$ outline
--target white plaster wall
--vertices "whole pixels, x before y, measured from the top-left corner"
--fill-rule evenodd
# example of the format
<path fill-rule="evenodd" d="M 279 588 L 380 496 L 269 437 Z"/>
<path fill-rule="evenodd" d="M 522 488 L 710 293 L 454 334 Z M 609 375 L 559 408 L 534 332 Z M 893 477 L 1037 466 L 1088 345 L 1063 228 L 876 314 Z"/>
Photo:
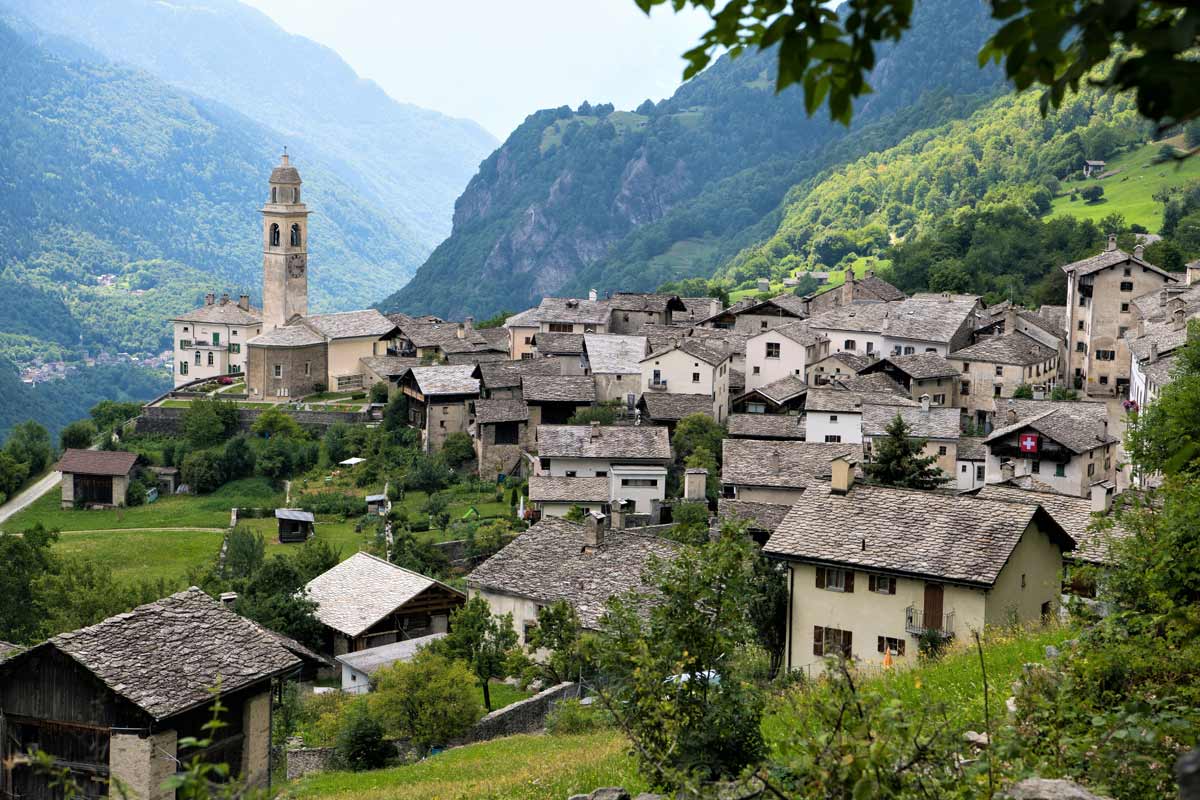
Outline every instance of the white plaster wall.
<path fill-rule="evenodd" d="M 806 372 L 806 348 L 789 337 L 769 332 L 750 338 L 747 342 L 746 365 L 746 391 L 755 389 L 794 374 L 803 380 Z M 779 344 L 780 358 L 766 358 L 767 343 Z M 759 374 L 754 374 L 757 366 Z"/>
<path fill-rule="evenodd" d="M 841 435 L 840 443 L 862 443 L 862 435 L 861 414 L 850 412 L 826 412 L 808 411 L 806 415 L 806 442 L 824 443 L 827 435 Z"/>

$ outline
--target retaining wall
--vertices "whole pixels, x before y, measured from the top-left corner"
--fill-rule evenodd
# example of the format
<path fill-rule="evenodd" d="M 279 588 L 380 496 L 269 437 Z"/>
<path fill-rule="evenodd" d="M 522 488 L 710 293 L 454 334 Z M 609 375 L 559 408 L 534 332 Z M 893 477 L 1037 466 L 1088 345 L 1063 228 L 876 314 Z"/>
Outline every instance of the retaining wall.
<path fill-rule="evenodd" d="M 136 421 L 136 430 L 140 433 L 175 435 L 182 432 L 182 421 L 187 409 L 183 408 L 155 406 L 145 406 Z M 370 421 L 370 414 L 363 412 L 317 411 L 293 410 L 280 406 L 302 426 L 326 428 L 338 423 L 357 424 L 364 424 Z M 244 432 L 249 432 L 253 424 L 264 409 L 237 408 L 239 429 Z"/>
<path fill-rule="evenodd" d="M 567 699 L 580 697 L 580 688 L 577 683 L 565 682 L 544 690 L 531 697 L 490 713 L 481 719 L 463 739 L 453 744 L 458 745 L 467 744 L 516 734 L 537 732 L 544 727 L 546 716 L 559 701 Z"/>

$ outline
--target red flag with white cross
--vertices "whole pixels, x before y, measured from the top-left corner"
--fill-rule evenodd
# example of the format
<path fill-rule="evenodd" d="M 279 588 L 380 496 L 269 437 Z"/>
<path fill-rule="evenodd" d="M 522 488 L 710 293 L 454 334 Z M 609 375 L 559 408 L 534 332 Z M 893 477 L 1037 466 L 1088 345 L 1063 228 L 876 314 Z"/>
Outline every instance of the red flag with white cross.
<path fill-rule="evenodd" d="M 1022 433 L 1019 437 L 1019 450 L 1023 453 L 1037 453 L 1039 449 L 1039 436 L 1035 433 Z"/>

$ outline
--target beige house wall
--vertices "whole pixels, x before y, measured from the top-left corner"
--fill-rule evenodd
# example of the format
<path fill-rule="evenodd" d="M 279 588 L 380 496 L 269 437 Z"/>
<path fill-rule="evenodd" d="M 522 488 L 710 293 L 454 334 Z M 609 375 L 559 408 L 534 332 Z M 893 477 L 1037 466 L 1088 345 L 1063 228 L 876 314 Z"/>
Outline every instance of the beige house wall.
<path fill-rule="evenodd" d="M 581 508 L 586 512 L 604 513 L 604 503 L 586 502 L 573 503 L 565 502 L 548 502 L 538 501 L 533 504 L 546 516 L 562 518 L 567 516 L 571 509 L 577 506 Z"/>
<path fill-rule="evenodd" d="M 519 360 L 533 357 L 532 337 L 538 332 L 538 328 L 534 326 L 515 326 L 508 329 L 510 358 L 514 360 Z"/>
<path fill-rule="evenodd" d="M 240 326 L 209 323 L 196 323 L 188 321 L 173 321 L 174 385 L 179 385 L 202 378 L 212 378 L 228 374 L 232 371 L 244 373 L 248 351 L 245 343 L 262 331 L 262 325 Z M 194 343 L 198 341 L 211 343 L 213 333 L 219 334 L 219 345 L 198 348 Z M 211 351 L 214 365 L 208 366 L 208 355 Z M 237 345 L 238 353 L 230 352 L 230 345 Z M 194 362 L 197 352 L 201 357 L 199 366 Z M 186 348 L 181 345 L 186 340 L 194 344 Z M 187 368 L 185 373 L 183 366 L 186 362 Z"/>
<path fill-rule="evenodd" d="M 729 373 L 731 366 L 729 358 L 716 367 L 677 348 L 654 358 L 642 361 L 641 390 L 643 394 L 660 390 L 651 388 L 655 369 L 660 371 L 660 379 L 667 382 L 666 391 L 672 393 L 705 395 L 713 398 L 713 417 L 722 424 L 729 413 Z M 698 375 L 698 380 L 693 380 L 693 374 Z"/>
<path fill-rule="evenodd" d="M 931 405 L 938 407 L 953 407 L 958 405 L 958 397 L 959 377 L 945 377 L 933 379 L 912 379 L 910 386 L 910 393 L 911 399 L 919 401 L 922 395 L 928 394 L 931 399 Z M 944 402 L 940 402 L 936 399 L 939 394 L 944 396 Z"/>
<path fill-rule="evenodd" d="M 271 694 L 268 690 L 247 700 L 243 708 L 243 731 L 242 774 L 249 786 L 264 787 L 268 785 L 270 773 L 271 715 Z"/>
<path fill-rule="evenodd" d="M 112 497 L 114 506 L 122 507 L 126 505 L 126 500 L 129 484 L 129 477 L 125 475 L 112 476 Z M 73 509 L 75 502 L 74 483 L 75 475 L 71 473 L 63 473 L 61 484 L 61 509 Z"/>
<path fill-rule="evenodd" d="M 1040 461 L 1038 472 L 1033 471 L 1035 459 L 1013 459 L 1014 477 L 1032 476 L 1062 494 L 1078 497 L 1089 497 L 1091 484 L 1106 480 L 1115 481 L 1116 475 L 1114 444 L 1102 447 L 1095 448 L 1084 455 L 1075 455 L 1066 463 L 1063 477 L 1056 474 L 1056 462 L 1045 460 Z M 1005 479 L 1001 467 L 1001 458 L 992 454 L 989 447 L 985 469 L 986 483 L 1000 483 Z M 1089 476 L 1089 466 L 1093 468 Z"/>
<path fill-rule="evenodd" d="M 440 403 L 435 401 L 427 404 L 427 412 L 425 428 L 427 452 L 436 452 L 441 449 L 448 435 L 455 432 L 469 433 L 469 426 L 474 423 L 474 415 L 469 409 L 474 405 L 462 400 L 452 402 Z"/>
<path fill-rule="evenodd" d="M 513 624 L 518 636 L 518 644 L 524 647 L 525 641 L 524 631 L 526 624 L 536 623 L 537 617 L 538 603 L 528 599 L 490 590 L 473 588 L 468 587 L 468 598 L 483 597 L 488 603 L 493 616 L 501 617 L 508 613 L 512 614 Z"/>
<path fill-rule="evenodd" d="M 642 382 L 640 374 L 626 374 L 592 373 L 596 388 L 597 402 L 619 401 L 624 403 L 628 394 L 633 394 L 635 403 L 640 399 L 642 392 Z"/>
<path fill-rule="evenodd" d="M 329 391 L 338 391 L 338 377 L 358 377 L 357 386 L 346 388 L 359 388 L 365 385 L 362 378 L 364 371 L 359 359 L 386 355 L 386 342 L 374 337 L 360 337 L 358 338 L 332 340 L 328 344 L 328 373 L 326 383 Z"/>
<path fill-rule="evenodd" d="M 756 314 L 746 313 L 735 316 L 734 330 L 745 333 L 754 334 L 760 333 L 790 322 L 797 321 L 798 317 L 773 314 Z"/>
<path fill-rule="evenodd" d="M 1035 622 L 1041 618 L 1043 604 L 1048 603 L 1051 611 L 1057 610 L 1061 593 L 1063 563 L 1061 549 L 1033 522 L 1026 530 L 988 594 L 985 621 L 988 625 Z"/>
<path fill-rule="evenodd" d="M 110 782 L 122 788 L 109 790 L 110 795 L 119 796 L 123 791 L 128 800 L 174 800 L 175 794 L 173 789 L 163 788 L 163 783 L 175 773 L 175 757 L 177 750 L 177 734 L 173 729 L 142 737 L 135 734 L 113 733 L 110 738 L 109 755 Z"/>
<path fill-rule="evenodd" d="M 803 488 L 783 488 L 748 486 L 736 485 L 735 490 L 736 500 L 785 505 L 789 505 L 795 502 L 803 492 Z"/>
<path fill-rule="evenodd" d="M 805 381 L 807 358 L 807 348 L 789 337 L 769 331 L 746 340 L 746 370 L 745 379 L 747 391 L 752 390 L 789 376 L 795 376 Z M 778 344 L 780 356 L 776 358 L 766 357 L 767 344 Z"/>
<path fill-rule="evenodd" d="M 1023 384 L 1033 385 L 1044 382 L 1048 387 L 1053 385 L 1057 371 L 1057 356 L 1035 365 L 1025 366 L 975 360 L 948 359 L 960 372 L 958 381 L 960 405 L 972 413 L 979 412 L 994 414 L 997 409 L 996 400 L 1012 398 L 1017 388 Z M 962 394 L 961 385 L 964 381 L 969 382 L 969 394 Z M 996 386 L 1001 390 L 997 396 Z M 997 367 L 1002 372 L 996 375 Z"/>

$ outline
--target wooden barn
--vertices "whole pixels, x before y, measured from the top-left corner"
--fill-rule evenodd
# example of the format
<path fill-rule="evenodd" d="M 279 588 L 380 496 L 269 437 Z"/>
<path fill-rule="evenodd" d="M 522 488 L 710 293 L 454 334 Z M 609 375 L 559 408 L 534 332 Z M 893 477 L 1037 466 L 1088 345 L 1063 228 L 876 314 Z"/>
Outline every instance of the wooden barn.
<path fill-rule="evenodd" d="M 35 750 L 51 755 L 57 767 L 68 769 L 84 798 L 97 798 L 120 794 L 110 783 L 119 782 L 128 796 L 146 800 L 171 800 L 175 792 L 161 788 L 163 781 L 175 772 L 175 758 L 190 758 L 197 751 L 181 749 L 177 743 L 185 737 L 207 737 L 201 727 L 212 718 L 213 688 L 220 685 L 224 727 L 201 753 L 206 760 L 230 765 L 231 772 L 258 786 L 269 784 L 271 700 L 274 681 L 298 674 L 305 665 L 322 660 L 299 644 L 238 616 L 195 587 L 82 629 L 63 634 L 0 661 L 0 795 L 23 800 L 50 800 L 64 796 L 48 775 L 31 766 L 29 755 Z"/>
<path fill-rule="evenodd" d="M 281 508 L 274 510 L 278 525 L 278 538 L 280 543 L 304 543 L 313 535 L 315 522 L 313 513 L 298 509 Z"/>

